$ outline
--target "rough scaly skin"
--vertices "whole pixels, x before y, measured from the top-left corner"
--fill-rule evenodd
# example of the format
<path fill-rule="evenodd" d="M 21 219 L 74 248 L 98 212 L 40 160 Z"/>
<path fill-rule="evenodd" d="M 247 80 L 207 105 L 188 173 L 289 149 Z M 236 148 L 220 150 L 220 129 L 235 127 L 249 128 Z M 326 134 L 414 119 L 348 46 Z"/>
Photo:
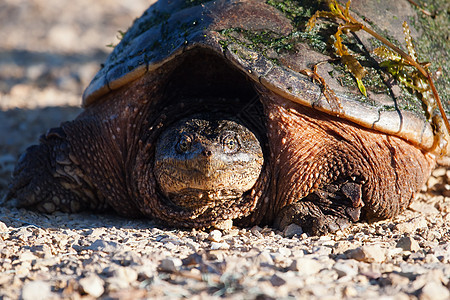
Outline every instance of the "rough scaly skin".
<path fill-rule="evenodd" d="M 393 217 L 408 207 L 416 192 L 425 182 L 434 166 L 435 156 L 422 151 L 399 138 L 359 127 L 351 123 L 293 103 L 267 91 L 263 94 L 266 113 L 268 117 L 267 124 L 272 166 L 271 193 L 263 215 L 270 222 L 275 219 L 278 226 L 283 227 L 293 222 L 302 225 L 307 231 L 319 234 L 334 230 L 346 225 L 347 221 L 357 221 L 361 209 L 361 219 L 372 220 Z M 330 186 L 339 190 L 335 198 L 321 199 L 320 194 L 326 193 Z M 350 191 L 351 196 L 345 195 L 348 191 L 341 192 L 345 185 L 347 189 L 352 184 L 355 191 Z M 253 214 L 250 219 L 259 220 L 259 215 Z"/>
<path fill-rule="evenodd" d="M 243 194 L 242 198 L 205 208 L 185 209 L 171 204 L 158 189 L 153 170 L 156 139 L 180 112 L 179 103 L 163 107 L 158 98 L 159 92 L 152 81 L 156 79 L 149 76 L 132 83 L 130 87 L 110 94 L 109 99 L 86 111 L 74 121 L 65 123 L 42 140 L 40 146 L 33 146 L 21 160 L 15 172 L 9 198 L 18 198 L 18 205 L 35 207 L 42 211 L 51 212 L 56 209 L 73 212 L 85 209 L 103 210 L 109 206 L 121 214 L 132 217 L 145 216 L 156 219 L 167 225 L 186 227 L 204 227 L 213 226 L 229 219 L 235 219 L 237 223 L 243 225 L 275 223 L 282 227 L 293 222 L 298 223 L 310 232 L 318 234 L 334 230 L 349 220 L 357 221 L 361 207 L 361 219 L 374 219 L 392 217 L 408 206 L 414 195 L 427 178 L 434 163 L 434 157 L 398 138 L 363 128 L 317 111 L 295 104 L 259 87 L 260 100 L 263 104 L 266 121 L 268 147 L 264 146 L 265 162 L 259 178 L 252 189 Z M 324 191 L 333 196 L 325 199 L 319 197 Z M 353 186 L 353 193 L 345 192 L 349 186 Z M 362 192 L 358 202 L 358 186 Z M 151 113 L 156 110 L 162 114 Z"/>

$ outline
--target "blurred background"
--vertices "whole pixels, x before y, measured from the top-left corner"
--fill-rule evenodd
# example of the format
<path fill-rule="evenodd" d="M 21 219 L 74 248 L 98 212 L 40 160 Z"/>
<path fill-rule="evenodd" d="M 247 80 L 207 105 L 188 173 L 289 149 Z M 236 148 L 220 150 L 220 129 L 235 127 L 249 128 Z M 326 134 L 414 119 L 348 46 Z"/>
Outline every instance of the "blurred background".
<path fill-rule="evenodd" d="M 72 119 L 80 112 L 81 94 L 97 71 L 106 57 L 112 50 L 111 46 L 118 43 L 119 30 L 126 31 L 131 25 L 134 19 L 140 16 L 153 0 L 133 0 L 129 1 L 113 0 L 0 0 L 0 200 L 4 194 L 11 174 L 18 157 L 29 145 L 38 141 L 39 135 L 45 132 L 48 128 L 58 126 L 61 122 Z"/>
<path fill-rule="evenodd" d="M 141 15 L 151 1 L 147 0 L 134 0 L 125 2 L 117 0 L 101 0 L 97 1 L 79 0 L 75 1 L 65 0 L 1 0 L 0 8 L 0 108 L 4 110 L 16 107 L 27 108 L 66 104 L 75 105 L 79 103 L 78 95 L 72 95 L 72 93 L 80 94 L 98 69 L 100 64 L 112 49 L 110 46 L 118 43 L 118 30 L 126 31 L 134 19 Z M 49 94 L 47 98 L 41 96 L 44 91 Z M 52 89 L 57 89 L 53 95 L 50 94 Z M 16 98 L 19 93 L 22 99 Z"/>

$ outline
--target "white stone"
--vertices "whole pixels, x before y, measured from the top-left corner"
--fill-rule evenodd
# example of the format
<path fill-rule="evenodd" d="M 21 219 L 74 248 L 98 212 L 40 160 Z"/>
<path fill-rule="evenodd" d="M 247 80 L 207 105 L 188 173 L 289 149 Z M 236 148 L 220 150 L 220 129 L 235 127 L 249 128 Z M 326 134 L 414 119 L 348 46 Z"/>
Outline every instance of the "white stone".
<path fill-rule="evenodd" d="M 424 300 L 440 300 L 449 299 L 450 297 L 450 291 L 439 282 L 433 281 L 432 282 L 426 283 L 423 287 L 419 296 L 419 299 Z"/>
<path fill-rule="evenodd" d="M 25 284 L 22 290 L 22 299 L 25 300 L 42 300 L 50 298 L 52 294 L 51 292 L 50 285 L 49 283 L 42 281 L 32 281 Z"/>
<path fill-rule="evenodd" d="M 281 247 L 278 249 L 278 253 L 281 255 L 286 256 L 284 257 L 289 257 L 291 254 L 291 250 L 287 248 L 283 247 Z"/>
<path fill-rule="evenodd" d="M 138 276 L 137 271 L 136 271 L 130 267 L 120 267 L 116 269 L 115 269 L 113 273 L 113 276 L 118 278 L 123 281 L 130 283 L 136 281 Z"/>
<path fill-rule="evenodd" d="M 302 275 L 312 275 L 318 273 L 322 268 L 322 264 L 318 261 L 314 259 L 303 257 L 294 259 L 288 270 L 297 271 Z"/>
<path fill-rule="evenodd" d="M 211 244 L 211 248 L 209 249 L 214 250 L 226 250 L 230 248 L 229 244 L 225 242 L 212 242 Z"/>
<path fill-rule="evenodd" d="M 351 260 L 339 260 L 333 265 L 332 269 L 336 271 L 337 272 L 339 277 L 347 276 L 352 277 L 356 276 L 358 274 L 358 270 L 357 266 L 351 263 Z"/>
<path fill-rule="evenodd" d="M 90 295 L 94 297 L 99 297 L 103 294 L 104 290 L 104 281 L 98 276 L 94 274 L 81 279 L 80 280 L 79 282 L 80 286 L 85 293 Z"/>
<path fill-rule="evenodd" d="M 8 232 L 8 228 L 5 223 L 4 223 L 0 221 L 0 233 L 4 233 Z"/>
<path fill-rule="evenodd" d="M 386 251 L 383 249 L 378 245 L 364 245 L 366 246 L 359 247 L 355 249 L 348 251 L 347 256 L 349 258 L 355 259 L 356 260 L 370 263 L 375 262 L 382 262 L 385 260 L 386 256 Z"/>
<path fill-rule="evenodd" d="M 208 239 L 215 242 L 221 242 L 222 240 L 222 232 L 218 230 L 214 230 L 209 233 Z"/>
<path fill-rule="evenodd" d="M 101 251 L 105 252 L 110 253 L 117 251 L 119 249 L 119 245 L 115 242 L 111 241 L 105 241 L 101 239 L 97 239 L 97 240 L 93 242 L 90 246 L 87 247 L 88 250 Z"/>
<path fill-rule="evenodd" d="M 33 254 L 33 253 L 29 251 L 24 251 L 26 252 L 22 252 L 19 256 L 19 261 L 23 262 L 26 261 L 31 261 L 37 258 L 38 257 Z"/>
<path fill-rule="evenodd" d="M 229 219 L 222 221 L 214 225 L 214 228 L 221 230 L 228 230 L 232 228 L 233 226 L 233 221 L 232 219 Z"/>
<path fill-rule="evenodd" d="M 274 263 L 272 257 L 269 252 L 265 251 L 263 251 L 257 255 L 256 258 L 256 263 L 259 265 L 273 265 Z"/>

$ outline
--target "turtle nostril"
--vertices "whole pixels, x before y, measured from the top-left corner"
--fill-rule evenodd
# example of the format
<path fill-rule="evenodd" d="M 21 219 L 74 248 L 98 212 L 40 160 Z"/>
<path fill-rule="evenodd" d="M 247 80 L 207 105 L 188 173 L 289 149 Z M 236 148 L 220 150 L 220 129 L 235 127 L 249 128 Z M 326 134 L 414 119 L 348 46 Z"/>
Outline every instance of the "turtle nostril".
<path fill-rule="evenodd" d="M 204 156 L 209 157 L 212 155 L 212 151 L 208 150 L 203 150 L 202 153 Z"/>

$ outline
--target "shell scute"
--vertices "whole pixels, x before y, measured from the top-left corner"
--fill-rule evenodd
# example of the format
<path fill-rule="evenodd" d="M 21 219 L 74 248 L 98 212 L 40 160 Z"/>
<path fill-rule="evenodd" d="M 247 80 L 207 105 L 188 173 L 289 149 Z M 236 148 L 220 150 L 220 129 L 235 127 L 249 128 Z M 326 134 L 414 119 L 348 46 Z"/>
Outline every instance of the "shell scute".
<path fill-rule="evenodd" d="M 252 81 L 290 100 L 354 122 L 362 126 L 398 136 L 426 149 L 433 143 L 434 135 L 420 100 L 405 88 L 401 87 L 381 69 L 370 51 L 378 45 L 364 33 L 346 36 L 345 40 L 351 53 L 360 59 L 370 75 L 362 78 L 367 90 L 367 98 L 361 95 L 354 80 L 342 64 L 335 60 L 334 48 L 322 46 L 329 44 L 330 34 L 337 25 L 327 24 L 314 32 L 306 32 L 305 28 L 309 17 L 313 14 L 312 7 L 302 9 L 285 1 L 237 0 L 200 1 L 176 0 L 172 1 L 159 1 L 148 9 L 141 18 L 137 19 L 84 93 L 84 103 L 86 107 L 108 92 L 119 88 L 149 72 L 162 68 L 164 64 L 193 49 L 207 49 L 230 62 L 231 66 L 242 72 Z M 356 15 L 375 19 L 377 24 L 365 24 L 377 30 L 392 31 L 395 38 L 400 39 L 399 28 L 392 24 L 401 22 L 382 19 L 376 9 L 394 6 L 388 1 L 375 5 L 366 0 L 361 0 L 354 4 Z M 319 74 L 328 86 L 300 73 L 302 70 L 311 68 L 320 63 Z M 389 18 L 405 19 L 415 15 L 413 10 L 400 11 L 395 3 L 395 16 L 388 15 Z M 323 94 L 325 88 L 329 88 L 336 96 L 340 107 L 339 112 Z"/>

